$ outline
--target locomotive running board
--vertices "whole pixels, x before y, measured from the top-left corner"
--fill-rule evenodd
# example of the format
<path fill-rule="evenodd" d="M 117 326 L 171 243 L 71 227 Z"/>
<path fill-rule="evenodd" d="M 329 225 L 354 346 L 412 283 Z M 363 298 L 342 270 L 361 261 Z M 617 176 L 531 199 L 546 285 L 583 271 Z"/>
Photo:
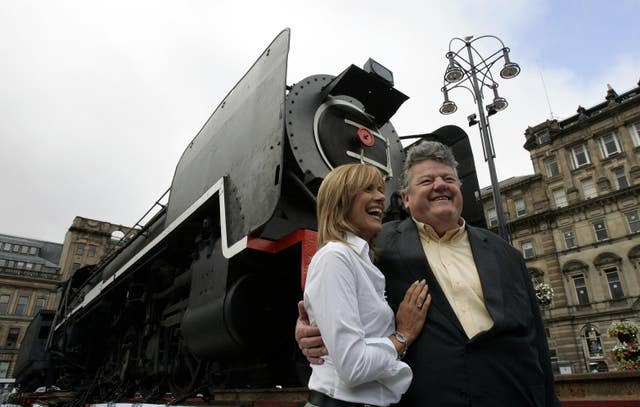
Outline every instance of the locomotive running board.
<path fill-rule="evenodd" d="M 219 198 L 222 255 L 226 258 L 231 258 L 247 248 L 247 235 L 230 245 L 228 244 L 225 197 L 225 190 L 224 185 L 225 177 L 221 178 L 211 187 L 196 201 L 155 238 L 126 263 L 115 273 L 111 277 L 96 284 L 85 296 L 82 302 L 71 311 L 65 317 L 54 329 L 55 331 L 68 320 L 73 314 L 87 306 L 96 298 L 100 295 L 102 291 L 112 285 L 117 279 L 145 257 L 149 253 L 156 247 L 160 245 L 172 232 L 180 226 L 217 193 Z"/>

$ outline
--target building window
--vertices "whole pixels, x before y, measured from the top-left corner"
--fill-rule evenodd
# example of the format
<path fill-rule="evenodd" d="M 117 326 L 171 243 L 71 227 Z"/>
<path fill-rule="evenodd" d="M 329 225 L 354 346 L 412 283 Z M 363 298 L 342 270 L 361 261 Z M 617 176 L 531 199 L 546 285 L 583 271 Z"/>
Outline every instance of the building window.
<path fill-rule="evenodd" d="M 597 196 L 597 193 L 595 184 L 593 180 L 593 178 L 587 178 L 580 181 L 582 186 L 584 199 L 589 199 Z"/>
<path fill-rule="evenodd" d="M 522 245 L 522 250 L 524 258 L 527 259 L 534 257 L 535 255 L 533 244 L 531 241 L 525 241 L 527 242 L 522 242 L 521 247 Z"/>
<path fill-rule="evenodd" d="M 5 294 L 1 295 L 0 296 L 0 315 L 6 315 L 7 313 L 10 296 Z"/>
<path fill-rule="evenodd" d="M 6 260 L 4 259 L 0 259 L 0 267 L 5 267 L 6 265 Z"/>
<path fill-rule="evenodd" d="M 570 249 L 575 247 L 577 246 L 574 231 L 572 230 L 565 230 L 561 233 L 563 233 L 564 240 L 566 249 Z"/>
<path fill-rule="evenodd" d="M 46 302 L 46 298 L 44 298 L 40 297 L 36 299 L 36 302 L 34 311 L 34 315 L 38 313 L 40 310 L 44 309 Z"/>
<path fill-rule="evenodd" d="M 577 300 L 579 305 L 585 305 L 589 304 L 589 298 L 586 286 L 584 275 L 577 275 L 573 277 L 573 282 L 575 289 Z"/>
<path fill-rule="evenodd" d="M 544 160 L 544 163 L 548 177 L 553 177 L 559 175 L 560 173 L 559 165 L 555 157 L 549 157 Z"/>
<path fill-rule="evenodd" d="M 8 374 L 10 363 L 9 361 L 0 361 L 0 378 L 4 379 L 7 378 L 8 378 Z"/>
<path fill-rule="evenodd" d="M 23 254 L 27 254 L 29 249 L 29 247 L 27 246 L 22 246 L 21 249 L 21 253 Z"/>
<path fill-rule="evenodd" d="M 4 243 L 3 250 L 6 251 L 11 251 L 11 249 L 12 245 L 9 243 Z"/>
<path fill-rule="evenodd" d="M 564 207 L 568 205 L 567 199 L 566 196 L 564 189 L 560 188 L 559 188 L 552 191 L 556 207 Z"/>
<path fill-rule="evenodd" d="M 549 142 L 550 140 L 550 135 L 547 129 L 536 134 L 538 145 L 541 145 Z"/>
<path fill-rule="evenodd" d="M 498 224 L 496 209 L 495 208 L 491 208 L 487 210 L 487 216 L 489 224 L 489 226 L 494 227 L 492 226 L 497 226 Z"/>
<path fill-rule="evenodd" d="M 585 337 L 590 358 L 603 358 L 603 350 L 602 345 L 600 339 L 600 334 L 595 328 L 591 327 L 585 331 Z"/>
<path fill-rule="evenodd" d="M 96 251 L 97 247 L 94 245 L 89 245 L 88 250 L 88 257 L 95 257 L 96 253 Z"/>
<path fill-rule="evenodd" d="M 576 169 L 590 164 L 590 158 L 587 149 L 586 144 L 580 144 L 575 146 L 570 149 L 571 160 L 573 165 L 573 168 Z"/>
<path fill-rule="evenodd" d="M 627 221 L 630 233 L 637 233 L 640 229 L 640 219 L 639 219 L 637 210 L 632 211 L 625 214 Z"/>
<path fill-rule="evenodd" d="M 18 299 L 15 309 L 14 314 L 17 315 L 25 315 L 28 303 L 28 297 L 26 296 L 19 296 Z"/>
<path fill-rule="evenodd" d="M 615 131 L 613 131 L 599 138 L 599 142 L 602 158 L 607 158 L 619 153 L 621 150 L 617 135 Z"/>
<path fill-rule="evenodd" d="M 25 264 L 25 268 L 28 270 L 32 270 L 33 268 L 33 263 L 29 262 L 26 262 Z"/>
<path fill-rule="evenodd" d="M 524 198 L 520 198 L 515 200 L 515 206 L 516 216 L 518 217 L 525 216 L 527 212 L 526 211 L 526 207 Z"/>
<path fill-rule="evenodd" d="M 10 259 L 7 263 L 7 267 L 10 268 L 15 268 L 15 261 L 11 260 Z"/>
<path fill-rule="evenodd" d="M 23 261 L 18 261 L 16 264 L 16 268 L 21 269 L 23 269 L 25 264 Z"/>
<path fill-rule="evenodd" d="M 621 189 L 629 187 L 629 185 L 624 169 L 624 167 L 620 167 L 613 169 L 612 172 L 616 181 L 617 189 Z"/>
<path fill-rule="evenodd" d="M 29 252 L 30 255 L 37 255 L 38 249 L 35 247 L 30 247 Z"/>
<path fill-rule="evenodd" d="M 9 328 L 9 330 L 6 339 L 5 346 L 9 348 L 15 348 L 17 344 L 20 331 L 20 329 L 18 328 Z"/>
<path fill-rule="evenodd" d="M 84 253 L 84 244 L 78 244 L 76 248 L 76 255 L 78 256 L 82 256 Z"/>
<path fill-rule="evenodd" d="M 20 249 L 20 245 L 14 244 L 12 248 L 12 251 L 15 253 L 19 253 Z"/>
<path fill-rule="evenodd" d="M 42 267 L 42 265 L 38 263 L 39 264 L 35 264 L 34 269 L 36 271 L 41 271 Z"/>
<path fill-rule="evenodd" d="M 640 146 L 640 122 L 636 122 L 628 126 L 627 128 L 631 136 L 631 139 L 634 147 L 636 147 Z"/>
<path fill-rule="evenodd" d="M 608 239 L 608 234 L 605 222 L 604 220 L 599 220 L 592 223 L 597 241 L 600 241 Z"/>
<path fill-rule="evenodd" d="M 603 270 L 605 272 L 611 297 L 611 299 L 619 299 L 624 297 L 624 295 L 621 284 L 617 267 L 608 268 Z"/>

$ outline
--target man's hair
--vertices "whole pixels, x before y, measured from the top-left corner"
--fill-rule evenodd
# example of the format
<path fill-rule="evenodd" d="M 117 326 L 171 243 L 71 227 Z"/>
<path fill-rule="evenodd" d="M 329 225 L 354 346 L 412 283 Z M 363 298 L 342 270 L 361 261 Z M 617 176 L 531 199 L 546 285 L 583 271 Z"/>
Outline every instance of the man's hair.
<path fill-rule="evenodd" d="M 427 160 L 435 160 L 453 168 L 457 177 L 457 169 L 458 163 L 449 147 L 437 141 L 423 141 L 410 148 L 404 163 L 401 186 L 402 191 L 406 191 L 409 183 L 409 172 L 412 166 L 420 162 Z"/>
<path fill-rule="evenodd" d="M 319 249 L 330 241 L 337 241 L 346 243 L 346 232 L 357 234 L 357 230 L 348 218 L 349 212 L 357 194 L 364 191 L 371 185 L 377 188 L 384 187 L 384 180 L 379 170 L 369 164 L 348 164 L 337 167 L 330 172 L 321 183 L 317 197 L 317 210 L 318 228 L 317 245 Z"/>

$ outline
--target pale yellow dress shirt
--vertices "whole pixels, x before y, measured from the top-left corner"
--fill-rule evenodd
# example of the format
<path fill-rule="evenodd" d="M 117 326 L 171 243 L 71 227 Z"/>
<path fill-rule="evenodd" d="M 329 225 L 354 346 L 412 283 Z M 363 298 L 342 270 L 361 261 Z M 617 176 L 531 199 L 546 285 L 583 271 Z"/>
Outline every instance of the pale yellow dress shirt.
<path fill-rule="evenodd" d="M 473 257 L 466 229 L 464 219 L 458 228 L 448 231 L 440 238 L 435 230 L 429 225 L 414 220 L 417 226 L 422 245 L 430 267 L 447 299 L 452 307 L 468 338 L 472 338 L 479 333 L 490 329 L 493 325 L 493 321 L 486 308 L 482 289 L 477 269 Z"/>

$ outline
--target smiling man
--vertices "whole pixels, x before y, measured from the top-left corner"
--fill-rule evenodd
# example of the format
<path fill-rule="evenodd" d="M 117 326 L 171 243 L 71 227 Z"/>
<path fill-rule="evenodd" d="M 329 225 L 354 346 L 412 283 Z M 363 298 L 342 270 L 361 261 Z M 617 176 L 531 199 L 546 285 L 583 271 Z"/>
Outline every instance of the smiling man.
<path fill-rule="evenodd" d="M 497 235 L 486 230 L 467 225 L 461 216 L 463 201 L 457 170 L 457 163 L 450 149 L 439 142 L 427 141 L 414 146 L 409 152 L 405 163 L 402 195 L 404 204 L 412 217 L 405 220 L 385 223 L 377 240 L 378 250 L 376 265 L 385 273 L 388 302 L 393 307 L 400 303 L 408 285 L 417 280 L 426 279 L 432 298 L 431 306 L 422 333 L 407 350 L 406 360 L 414 372 L 413 382 L 400 402 L 401 406 L 558 406 L 544 328 L 530 278 L 521 254 Z M 320 362 L 318 357 L 324 350 L 315 330 L 300 318 L 296 328 L 298 343 L 312 363 Z"/>

